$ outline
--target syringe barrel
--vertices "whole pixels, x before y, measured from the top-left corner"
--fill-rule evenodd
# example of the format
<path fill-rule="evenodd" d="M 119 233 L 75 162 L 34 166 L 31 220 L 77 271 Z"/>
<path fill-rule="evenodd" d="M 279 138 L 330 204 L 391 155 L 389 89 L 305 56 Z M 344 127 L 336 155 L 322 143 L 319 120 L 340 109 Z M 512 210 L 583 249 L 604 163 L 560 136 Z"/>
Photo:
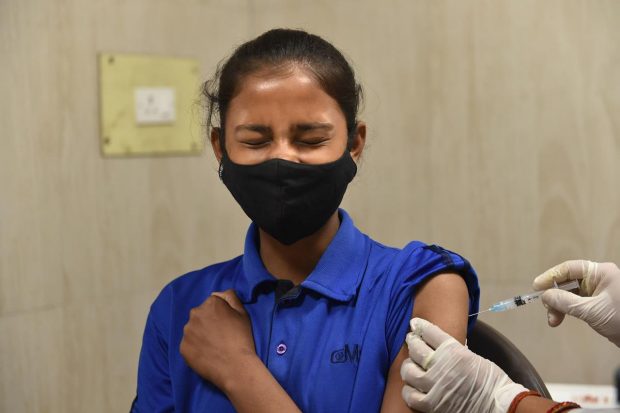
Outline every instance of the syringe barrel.
<path fill-rule="evenodd" d="M 522 302 L 522 304 L 520 305 L 528 304 L 539 298 L 540 295 L 542 295 L 542 291 L 538 291 L 540 292 L 535 292 L 519 296 Z"/>
<path fill-rule="evenodd" d="M 490 309 L 491 312 L 500 312 L 507 311 L 513 309 L 517 307 L 517 305 L 514 300 L 515 299 L 507 299 L 509 300 L 504 300 L 496 303 L 491 306 Z"/>
<path fill-rule="evenodd" d="M 538 298 L 545 291 L 538 291 L 526 294 L 517 296 L 498 302 L 494 304 L 490 307 L 489 311 L 494 312 L 501 312 L 511 310 L 521 306 L 532 302 Z M 579 283 L 574 280 L 560 285 L 559 284 L 558 288 L 569 290 L 576 288 L 579 288 Z"/>

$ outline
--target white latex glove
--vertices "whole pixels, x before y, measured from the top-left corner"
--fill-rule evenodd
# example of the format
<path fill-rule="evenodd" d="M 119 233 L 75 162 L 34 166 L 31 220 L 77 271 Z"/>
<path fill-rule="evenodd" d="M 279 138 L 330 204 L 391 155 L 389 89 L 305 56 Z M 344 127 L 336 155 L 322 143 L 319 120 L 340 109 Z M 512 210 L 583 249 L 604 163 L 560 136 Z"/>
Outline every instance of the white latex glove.
<path fill-rule="evenodd" d="M 555 327 L 563 321 L 565 313 L 574 316 L 588 323 L 593 329 L 620 348 L 620 270 L 616 264 L 610 263 L 599 263 L 583 260 L 573 260 L 564 262 L 552 268 L 535 278 L 533 285 L 534 290 L 550 289 L 541 296 L 543 304 L 548 308 L 548 322 L 550 326 Z M 554 280 L 559 283 L 571 280 L 580 280 L 580 296 L 560 289 L 552 289 Z"/>
<path fill-rule="evenodd" d="M 496 364 L 472 352 L 438 327 L 424 319 L 414 318 L 410 323 L 412 331 L 406 338 L 410 358 L 404 361 L 401 367 L 401 376 L 406 383 L 402 391 L 402 396 L 409 407 L 420 412 L 447 412 L 506 413 L 515 395 L 528 390 L 522 386 L 513 382 Z"/>

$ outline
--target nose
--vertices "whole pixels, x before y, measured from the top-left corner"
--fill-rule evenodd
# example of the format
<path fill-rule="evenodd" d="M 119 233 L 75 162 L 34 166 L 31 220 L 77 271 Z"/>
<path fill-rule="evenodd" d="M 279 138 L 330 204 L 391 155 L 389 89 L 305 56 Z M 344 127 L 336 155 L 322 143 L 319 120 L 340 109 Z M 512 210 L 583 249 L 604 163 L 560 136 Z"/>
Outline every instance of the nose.
<path fill-rule="evenodd" d="M 300 162 L 299 157 L 297 151 L 294 146 L 290 143 L 288 139 L 275 139 L 272 145 L 271 149 L 269 156 L 270 159 L 281 159 L 293 162 Z"/>

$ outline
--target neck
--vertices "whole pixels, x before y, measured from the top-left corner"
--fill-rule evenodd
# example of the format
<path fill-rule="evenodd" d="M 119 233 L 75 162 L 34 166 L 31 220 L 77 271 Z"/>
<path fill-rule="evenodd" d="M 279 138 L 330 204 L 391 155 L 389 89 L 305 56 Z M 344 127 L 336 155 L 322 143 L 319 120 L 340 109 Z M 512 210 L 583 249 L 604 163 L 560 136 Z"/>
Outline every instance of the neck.
<path fill-rule="evenodd" d="M 340 224 L 337 210 L 328 220 L 325 225 L 313 234 L 298 241 L 290 245 L 284 245 L 261 229 L 259 227 L 260 243 L 260 255 L 265 268 L 275 277 L 279 279 L 286 279 L 291 281 L 296 285 L 300 284 L 312 271 L 315 267 L 322 255 L 337 232 Z"/>

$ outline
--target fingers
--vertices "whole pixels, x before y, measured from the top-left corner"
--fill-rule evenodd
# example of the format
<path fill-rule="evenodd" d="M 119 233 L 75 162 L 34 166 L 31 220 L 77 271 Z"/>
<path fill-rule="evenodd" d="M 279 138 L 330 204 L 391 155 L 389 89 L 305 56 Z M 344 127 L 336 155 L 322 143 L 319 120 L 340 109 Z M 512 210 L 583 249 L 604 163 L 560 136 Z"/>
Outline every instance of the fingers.
<path fill-rule="evenodd" d="M 537 291 L 548 289 L 554 287 L 554 282 L 559 283 L 586 278 L 587 279 L 595 274 L 596 274 L 598 263 L 585 260 L 569 260 L 555 266 L 542 273 L 533 280 L 533 289 Z"/>
<path fill-rule="evenodd" d="M 454 338 L 437 326 L 424 319 L 418 318 L 413 318 L 410 322 L 411 330 L 414 334 L 422 338 L 431 348 L 436 349 L 444 342 Z"/>
<path fill-rule="evenodd" d="M 620 279 L 620 270 L 616 264 L 609 262 L 599 263 L 594 275 L 584 280 L 581 287 L 582 287 L 581 295 L 594 296 L 599 294 L 611 284 L 614 279 Z"/>
<path fill-rule="evenodd" d="M 409 351 L 409 356 L 411 359 L 425 370 L 429 369 L 428 368 L 434 352 L 432 348 L 427 345 L 420 337 L 413 333 L 409 333 L 406 338 L 407 343 Z"/>
<path fill-rule="evenodd" d="M 553 309 L 549 307 L 547 310 L 548 325 L 552 327 L 556 327 L 561 324 L 564 319 L 565 315 L 565 314 Z"/>
<path fill-rule="evenodd" d="M 219 298 L 227 302 L 229 306 L 241 314 L 245 314 L 246 312 L 241 302 L 234 291 L 234 290 L 230 289 L 222 292 L 213 292 L 211 295 Z"/>
<path fill-rule="evenodd" d="M 410 324 L 411 332 L 415 335 L 422 337 L 427 326 L 431 324 L 430 322 L 424 319 L 416 317 L 415 317 L 410 320 Z"/>
<path fill-rule="evenodd" d="M 433 383 L 428 377 L 425 370 L 424 370 L 418 365 L 410 359 L 407 359 L 402 363 L 400 372 L 401 374 L 401 378 L 409 385 L 423 392 L 428 393 L 431 389 L 433 387 Z"/>
<path fill-rule="evenodd" d="M 590 300 L 592 298 L 578 296 L 569 292 L 558 289 L 551 289 L 544 292 L 541 297 L 542 302 L 549 308 L 557 313 L 569 314 L 579 318 L 583 318 L 584 314 L 582 314 L 580 303 L 581 304 Z M 560 318 L 556 325 L 562 322 L 563 317 Z M 558 314 L 554 314 L 554 317 Z M 552 325 L 550 319 L 550 325 Z"/>
<path fill-rule="evenodd" d="M 413 385 L 413 381 L 416 381 L 419 377 L 423 376 L 425 372 L 415 363 L 409 358 L 408 358 L 402 363 L 401 367 L 400 372 L 402 380 L 409 384 Z"/>
<path fill-rule="evenodd" d="M 542 294 L 541 299 L 544 305 L 552 309 L 565 314 L 569 313 L 571 305 L 578 303 L 581 297 L 569 292 L 559 289 L 549 289 Z"/>
<path fill-rule="evenodd" d="M 426 413 L 429 412 L 429 408 L 428 404 L 423 401 L 425 394 L 412 387 L 405 385 L 402 390 L 402 396 L 407 405 L 413 410 Z"/>

